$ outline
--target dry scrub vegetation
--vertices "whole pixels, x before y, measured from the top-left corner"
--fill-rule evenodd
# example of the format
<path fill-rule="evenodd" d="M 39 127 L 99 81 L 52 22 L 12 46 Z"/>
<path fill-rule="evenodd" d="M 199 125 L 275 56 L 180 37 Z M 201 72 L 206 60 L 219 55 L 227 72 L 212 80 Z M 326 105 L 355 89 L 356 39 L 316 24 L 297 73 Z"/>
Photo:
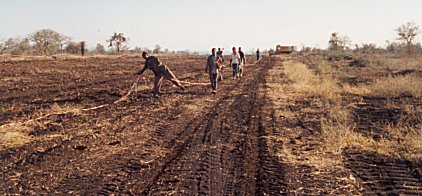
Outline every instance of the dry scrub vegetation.
<path fill-rule="evenodd" d="M 336 79 L 329 75 L 322 77 L 318 77 L 312 70 L 308 68 L 308 66 L 302 63 L 298 63 L 293 61 L 289 61 L 285 63 L 285 68 L 284 72 L 291 81 L 293 81 L 292 85 L 297 92 L 303 93 L 309 96 L 316 96 L 321 97 L 325 99 L 332 100 L 338 99 L 341 90 L 337 83 Z M 329 72 L 328 70 L 324 70 L 325 72 Z"/>
<path fill-rule="evenodd" d="M 395 77 L 389 77 L 377 79 L 374 83 L 368 86 L 367 87 L 369 91 L 369 95 L 380 97 L 385 97 L 390 98 L 403 96 L 412 96 L 418 98 L 422 96 L 422 79 L 416 75 L 412 74 L 412 75 L 399 76 Z"/>
<path fill-rule="evenodd" d="M 30 137 L 26 134 L 30 129 L 30 128 L 21 124 L 15 124 L 13 125 L 0 127 L 0 150 L 7 149 L 5 148 L 10 148 L 22 145 L 30 141 Z"/>
<path fill-rule="evenodd" d="M 375 139 L 356 131 L 356 124 L 351 113 L 356 104 L 347 97 L 350 96 L 366 96 L 382 98 L 396 98 L 404 96 L 409 96 L 415 98 L 420 98 L 422 94 L 422 77 L 414 74 L 399 76 L 388 76 L 380 77 L 367 84 L 355 86 L 340 83 L 339 77 L 343 73 L 338 73 L 338 69 L 327 63 L 319 61 L 315 69 L 310 69 L 306 64 L 295 61 L 288 61 L 284 63 L 284 72 L 292 83 L 291 86 L 296 92 L 301 93 L 303 97 L 319 97 L 328 107 L 329 111 L 327 115 L 321 117 L 321 131 L 324 142 L 322 149 L 327 152 L 335 153 L 340 155 L 344 148 L 352 148 L 356 147 L 362 149 L 376 152 L 380 154 L 399 158 L 403 158 L 418 161 L 422 160 L 422 125 L 419 123 L 422 122 L 421 108 L 413 105 L 402 105 L 398 107 L 404 111 L 402 117 L 397 124 L 385 124 L 382 128 L 388 133 L 389 137 Z M 412 68 L 421 67 L 416 62 L 412 62 Z M 402 67 L 400 64 L 395 67 Z"/>

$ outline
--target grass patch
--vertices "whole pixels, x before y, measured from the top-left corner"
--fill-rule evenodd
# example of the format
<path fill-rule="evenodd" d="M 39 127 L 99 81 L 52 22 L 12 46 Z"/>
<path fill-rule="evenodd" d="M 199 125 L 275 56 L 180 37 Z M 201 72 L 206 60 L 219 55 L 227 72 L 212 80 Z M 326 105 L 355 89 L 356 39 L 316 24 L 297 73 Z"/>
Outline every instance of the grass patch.
<path fill-rule="evenodd" d="M 82 113 L 81 108 L 82 110 L 81 106 L 74 105 L 68 104 L 60 105 L 56 103 L 54 103 L 54 104 L 50 106 L 50 108 L 40 111 L 35 114 L 34 114 L 32 118 L 39 118 L 48 115 L 66 114 L 70 113 L 74 115 L 81 115 Z"/>
<path fill-rule="evenodd" d="M 422 126 L 416 127 L 417 128 L 398 126 L 394 127 L 390 125 L 385 128 L 391 137 L 390 139 L 385 138 L 378 140 L 372 139 L 354 131 L 354 127 L 346 124 L 338 123 L 331 123 L 324 120 L 322 122 L 322 134 L 325 142 L 323 146 L 324 150 L 338 154 L 340 154 L 345 147 L 356 147 L 360 149 L 377 152 L 379 154 L 391 157 L 405 159 L 415 161 L 420 161 L 422 158 Z"/>
<path fill-rule="evenodd" d="M 0 127 L 0 150 L 16 147 L 27 143 L 32 139 L 27 135 L 27 133 L 30 129 L 30 128 L 21 124 L 14 124 L 6 126 Z"/>
<path fill-rule="evenodd" d="M 336 100 L 340 98 L 339 94 L 342 92 L 342 88 L 338 85 L 338 81 L 330 74 L 331 68 L 323 69 L 324 74 L 318 75 L 306 65 L 302 63 L 298 62 L 291 61 L 287 61 L 284 65 L 284 72 L 287 76 L 289 80 L 293 81 L 292 87 L 298 92 L 303 93 L 308 96 L 314 96 L 319 97 L 330 100 Z"/>
<path fill-rule="evenodd" d="M 415 75 L 405 75 L 407 76 L 389 77 L 377 79 L 374 83 L 367 86 L 368 92 L 369 95 L 373 96 L 391 98 L 403 96 L 412 96 L 418 98 L 422 97 L 422 78 Z"/>
<path fill-rule="evenodd" d="M 345 106 L 340 104 L 341 96 L 343 94 L 367 95 L 380 97 L 391 98 L 406 96 L 411 96 L 415 98 L 422 98 L 422 79 L 416 75 L 410 75 L 394 77 L 389 77 L 377 79 L 374 83 L 364 86 L 357 87 L 348 85 L 338 85 L 339 81 L 335 78 L 336 70 L 328 64 L 319 62 L 316 66 L 318 70 L 318 74 L 302 63 L 291 61 L 287 61 L 284 65 L 284 72 L 290 81 L 292 81 L 291 86 L 296 92 L 305 94 L 307 96 L 316 96 L 321 98 L 323 102 L 329 103 L 328 108 L 328 115 L 321 117 L 321 135 L 324 142 L 320 150 L 324 152 L 329 152 L 340 155 L 344 148 L 351 147 L 356 147 L 363 150 L 374 151 L 380 154 L 387 156 L 417 161 L 422 159 L 422 126 L 418 124 L 422 123 L 421 115 L 421 107 L 410 105 L 403 106 L 404 115 L 398 124 L 394 126 L 386 125 L 383 127 L 390 137 L 377 140 L 362 134 L 355 131 L 355 123 L 350 112 L 349 108 L 353 108 L 353 103 Z"/>

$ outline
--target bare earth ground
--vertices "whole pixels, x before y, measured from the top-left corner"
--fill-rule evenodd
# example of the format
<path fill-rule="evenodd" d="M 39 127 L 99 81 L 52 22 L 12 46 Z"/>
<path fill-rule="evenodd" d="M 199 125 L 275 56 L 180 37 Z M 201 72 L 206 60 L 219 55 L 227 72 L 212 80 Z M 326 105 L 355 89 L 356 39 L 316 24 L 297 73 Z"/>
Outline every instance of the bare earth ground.
<path fill-rule="evenodd" d="M 98 58 L 9 62 L 0 64 L 0 98 L 1 108 L 0 125 L 16 122 L 23 122 L 55 111 L 86 108 L 104 104 L 111 106 L 85 112 L 74 112 L 53 116 L 12 129 L 26 137 L 24 145 L 0 145 L 0 194 L 82 194 L 181 195 L 316 195 L 339 194 L 343 195 L 402 194 L 422 194 L 421 164 L 407 160 L 392 158 L 354 148 L 343 150 L 341 157 L 316 151 L 322 144 L 320 118 L 327 113 L 328 107 L 317 98 L 300 99 L 288 87 L 289 82 L 283 73 L 283 62 L 291 57 L 265 57 L 259 63 L 246 65 L 244 77 L 239 80 L 230 79 L 230 69 L 226 69 L 225 80 L 220 83 L 217 95 L 211 95 L 209 86 L 199 85 L 188 85 L 187 91 L 180 91 L 168 82 L 164 83 L 160 99 L 152 99 L 152 73 L 148 71 L 141 83 L 139 95 L 113 105 L 130 87 L 133 73 L 142 67 L 140 57 L 122 57 L 118 58 Z M 203 71 L 206 56 L 165 56 L 160 59 L 168 65 L 179 79 L 187 82 L 208 83 L 208 76 Z M 381 113 L 373 114 L 377 103 L 368 98 L 355 110 L 360 117 L 360 131 L 372 130 L 372 126 L 364 122 Z M 394 118 L 394 110 L 386 113 Z M 247 61 L 253 62 L 252 56 Z"/>

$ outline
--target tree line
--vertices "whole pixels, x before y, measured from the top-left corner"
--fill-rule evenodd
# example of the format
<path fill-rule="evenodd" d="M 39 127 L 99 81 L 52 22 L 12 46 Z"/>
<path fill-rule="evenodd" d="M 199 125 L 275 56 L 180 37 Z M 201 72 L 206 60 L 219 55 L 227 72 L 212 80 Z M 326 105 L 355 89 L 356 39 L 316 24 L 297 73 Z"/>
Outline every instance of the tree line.
<path fill-rule="evenodd" d="M 89 53 L 94 54 L 119 54 L 124 52 L 127 53 L 141 53 L 141 47 L 137 46 L 131 49 L 127 46 L 129 38 L 122 33 L 114 33 L 106 41 L 109 50 L 106 50 L 106 46 L 98 42 L 93 49 L 89 50 L 85 41 L 75 41 L 70 37 L 50 29 L 41 29 L 23 38 L 17 37 L 18 38 L 11 37 L 0 42 L 0 55 L 4 54 L 17 55 L 44 55 L 67 54 L 72 54 L 81 55 Z M 142 50 L 157 54 L 162 53 L 185 54 L 190 54 L 189 50 L 179 51 L 170 51 L 167 49 L 163 49 L 160 45 L 156 44 L 154 49 L 142 48 Z"/>
<path fill-rule="evenodd" d="M 89 51 L 85 41 L 75 41 L 70 37 L 59 33 L 50 29 L 43 29 L 30 34 L 23 38 L 14 38 L 12 37 L 0 42 L 0 55 L 4 54 L 19 55 L 43 55 L 66 54 L 79 54 L 83 55 L 88 52 L 94 54 L 118 54 L 123 52 L 128 53 L 139 53 L 143 50 L 155 54 L 192 54 L 189 50 L 177 51 L 170 51 L 167 49 L 163 49 L 160 45 L 156 44 L 154 49 L 142 48 L 138 46 L 131 49 L 127 46 L 129 39 L 122 33 L 114 33 L 106 40 L 109 50 L 101 43 L 97 43 L 95 47 Z M 299 49 L 301 53 L 326 51 L 333 52 L 343 52 L 350 51 L 362 53 L 385 53 L 387 52 L 397 54 L 407 53 L 408 54 L 422 54 L 422 47 L 421 43 L 416 43 L 416 39 L 420 32 L 419 26 L 414 23 L 410 22 L 395 29 L 397 36 L 397 41 L 386 41 L 387 47 L 383 48 L 373 44 L 352 45 L 352 41 L 347 35 L 343 35 L 337 32 L 332 33 L 328 42 L 328 48 L 324 50 L 317 47 L 309 47 L 303 46 Z M 264 50 L 264 53 L 274 53 L 274 49 Z"/>
<path fill-rule="evenodd" d="M 359 45 L 357 44 L 353 45 L 351 38 L 346 35 L 341 34 L 337 32 L 332 33 L 329 39 L 327 51 L 329 52 L 338 53 L 351 52 L 367 54 L 379 54 L 383 53 L 417 55 L 422 55 L 422 45 L 420 42 L 416 42 L 417 37 L 420 33 L 420 27 L 413 22 L 408 22 L 395 29 L 397 37 L 395 41 L 386 40 L 386 46 L 385 48 L 377 46 L 376 44 L 363 44 Z M 320 51 L 320 48 L 315 48 L 307 47 L 303 46 L 300 50 L 301 53 Z"/>

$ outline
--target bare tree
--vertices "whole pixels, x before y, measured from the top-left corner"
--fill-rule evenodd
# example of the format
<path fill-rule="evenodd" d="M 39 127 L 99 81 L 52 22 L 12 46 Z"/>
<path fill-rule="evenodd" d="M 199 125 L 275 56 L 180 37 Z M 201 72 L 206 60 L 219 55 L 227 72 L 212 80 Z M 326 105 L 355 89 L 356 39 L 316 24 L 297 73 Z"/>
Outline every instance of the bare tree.
<path fill-rule="evenodd" d="M 128 38 L 123 35 L 125 34 L 121 33 L 114 33 L 109 40 L 106 41 L 110 43 L 109 46 L 110 47 L 111 47 L 115 46 L 117 50 L 118 54 L 120 52 L 124 44 L 127 43 Z"/>
<path fill-rule="evenodd" d="M 19 41 L 17 38 L 13 38 L 11 37 L 7 39 L 4 43 L 4 51 L 7 53 L 11 53 L 11 51 L 15 49 L 18 45 Z"/>
<path fill-rule="evenodd" d="M 15 47 L 12 51 L 11 53 L 12 55 L 16 55 L 29 54 L 31 51 L 31 47 L 32 49 L 30 42 L 28 38 L 23 38 L 25 39 L 16 39 L 17 43 Z"/>
<path fill-rule="evenodd" d="M 414 42 L 416 39 L 416 38 L 420 32 L 419 30 L 419 26 L 418 26 L 413 22 L 408 22 L 408 23 L 401 26 L 396 29 L 398 36 L 399 36 L 398 40 L 400 40 L 404 42 L 407 46 L 408 53 L 410 56 L 411 52 L 411 49 L 414 44 Z"/>
<path fill-rule="evenodd" d="M 23 38 L 14 38 L 10 37 L 12 38 L 8 38 L 2 45 L 1 49 L 0 49 L 2 53 L 6 52 L 6 53 L 14 55 L 19 55 L 26 54 L 30 53 L 31 49 L 31 47 L 29 39 L 27 38 L 21 39 Z"/>
<path fill-rule="evenodd" d="M 98 54 L 104 54 L 105 53 L 105 49 L 103 45 L 99 43 L 97 43 L 97 44 L 94 51 Z"/>
<path fill-rule="evenodd" d="M 0 55 L 2 55 L 6 49 L 4 45 L 4 43 L 0 43 Z"/>
<path fill-rule="evenodd" d="M 46 55 L 54 52 L 58 49 L 59 43 L 58 39 L 59 41 L 60 34 L 50 29 L 43 29 L 29 35 L 29 39 L 33 42 L 35 43 L 35 48 L 38 53 L 42 55 Z"/>
<path fill-rule="evenodd" d="M 145 47 L 143 50 L 150 54 L 154 52 L 150 49 Z"/>
<path fill-rule="evenodd" d="M 62 54 L 64 50 L 64 48 L 63 47 L 71 41 L 71 38 L 67 36 L 63 35 L 61 35 L 59 34 L 57 38 L 57 40 L 60 46 L 60 50 Z"/>
<path fill-rule="evenodd" d="M 161 53 L 161 46 L 158 44 L 156 44 L 154 49 L 153 52 L 153 53 L 157 54 Z"/>
<path fill-rule="evenodd" d="M 347 46 L 351 44 L 351 39 L 346 35 L 341 35 L 337 32 L 333 32 L 335 33 L 332 33 L 329 42 L 329 48 L 330 50 L 337 51 L 346 49 Z"/>
<path fill-rule="evenodd" d="M 140 54 L 142 52 L 142 48 L 139 46 L 137 46 L 131 51 L 137 54 Z"/>
<path fill-rule="evenodd" d="M 71 41 L 66 45 L 65 49 L 66 53 L 73 54 L 78 54 L 80 50 L 80 43 L 75 42 Z"/>

